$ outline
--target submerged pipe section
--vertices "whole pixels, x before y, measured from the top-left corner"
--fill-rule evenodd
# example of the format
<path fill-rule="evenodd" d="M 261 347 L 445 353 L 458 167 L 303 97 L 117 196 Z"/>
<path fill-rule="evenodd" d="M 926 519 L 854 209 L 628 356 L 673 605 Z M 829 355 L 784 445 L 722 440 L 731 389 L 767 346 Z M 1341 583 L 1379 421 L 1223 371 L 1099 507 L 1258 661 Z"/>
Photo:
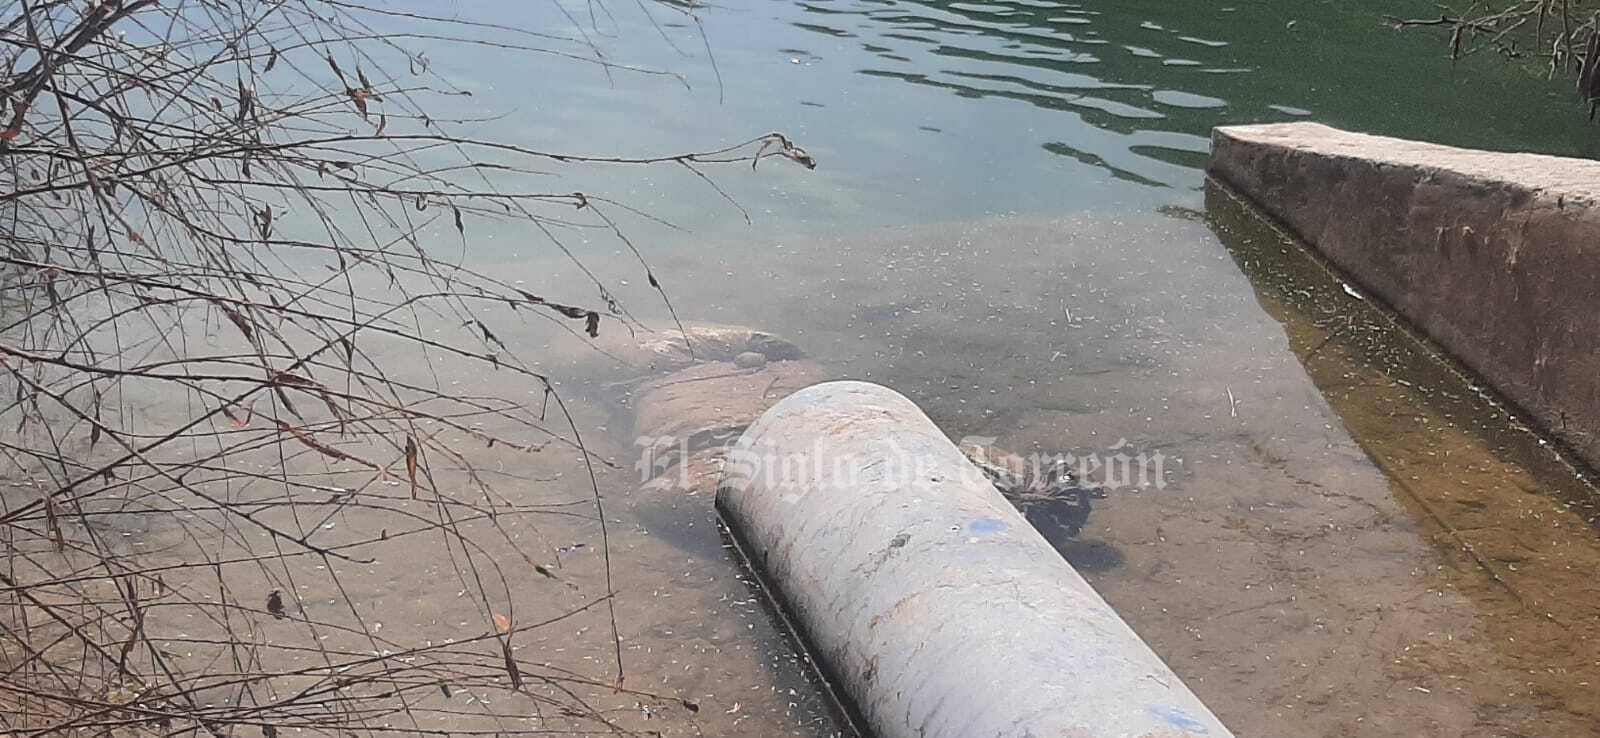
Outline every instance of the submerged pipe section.
<path fill-rule="evenodd" d="M 890 389 L 862 381 L 815 384 L 780 401 L 748 428 L 730 454 L 716 498 L 724 519 L 832 681 L 877 738 L 1189 738 L 1231 738 L 1231 733 L 1064 559 L 1037 533 L 915 404 Z"/>

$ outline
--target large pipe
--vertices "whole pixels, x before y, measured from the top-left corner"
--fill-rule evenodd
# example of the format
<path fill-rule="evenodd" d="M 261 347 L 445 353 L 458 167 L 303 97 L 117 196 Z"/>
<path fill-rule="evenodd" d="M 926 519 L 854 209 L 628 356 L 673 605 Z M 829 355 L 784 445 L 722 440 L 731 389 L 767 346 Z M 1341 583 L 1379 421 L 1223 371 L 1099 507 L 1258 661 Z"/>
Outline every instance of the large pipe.
<path fill-rule="evenodd" d="M 731 454 L 716 498 L 723 517 L 830 678 L 877 738 L 1188 738 L 1231 738 L 1231 733 L 1133 631 L 1015 510 L 914 403 L 892 390 L 870 383 L 847 381 L 815 385 L 781 400 L 746 431 Z"/>

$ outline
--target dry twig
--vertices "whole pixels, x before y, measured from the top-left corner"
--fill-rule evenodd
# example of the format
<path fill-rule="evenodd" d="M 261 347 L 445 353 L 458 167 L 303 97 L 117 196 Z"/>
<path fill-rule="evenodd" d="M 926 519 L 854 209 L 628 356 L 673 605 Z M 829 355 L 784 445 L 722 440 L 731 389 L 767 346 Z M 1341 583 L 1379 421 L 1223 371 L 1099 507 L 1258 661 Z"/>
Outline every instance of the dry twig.
<path fill-rule="evenodd" d="M 552 443 L 592 462 L 553 384 L 497 335 L 484 308 L 517 311 L 594 335 L 630 317 L 595 275 L 592 305 L 559 303 L 437 255 L 434 232 L 469 240 L 475 219 L 518 219 L 572 257 L 559 237 L 577 216 L 621 239 L 627 206 L 596 194 L 519 189 L 537 164 L 700 167 L 777 156 L 813 167 L 810 157 L 779 133 L 716 150 L 630 158 L 567 153 L 462 137 L 422 108 L 430 95 L 457 93 L 404 44 L 420 41 L 481 45 L 625 73 L 660 74 L 611 63 L 585 40 L 336 0 L 254 3 L 136 0 L 18 0 L 0 7 L 0 163 L 8 184 L 0 194 L 0 495 L 0 729 L 9 734 L 281 735 L 292 728 L 320 735 L 590 733 L 622 730 L 583 695 L 622 687 L 621 647 L 608 674 L 579 674 L 517 649 L 530 633 L 613 603 L 608 563 L 604 588 L 575 603 L 519 616 L 498 611 L 526 570 L 554 577 L 509 531 L 540 516 L 577 514 L 569 501 L 515 503 L 491 489 L 470 462 L 478 444 L 534 452 Z M 349 593 L 345 571 L 424 551 L 476 626 L 449 640 L 420 641 L 385 632 Z M 558 420 L 513 398 L 458 394 L 428 371 L 397 370 L 394 359 L 422 356 L 515 375 L 557 401 Z M 650 286 L 667 294 L 640 255 Z M 489 695 L 520 693 L 502 706 Z M 406 33 L 381 30 L 404 20 Z"/>

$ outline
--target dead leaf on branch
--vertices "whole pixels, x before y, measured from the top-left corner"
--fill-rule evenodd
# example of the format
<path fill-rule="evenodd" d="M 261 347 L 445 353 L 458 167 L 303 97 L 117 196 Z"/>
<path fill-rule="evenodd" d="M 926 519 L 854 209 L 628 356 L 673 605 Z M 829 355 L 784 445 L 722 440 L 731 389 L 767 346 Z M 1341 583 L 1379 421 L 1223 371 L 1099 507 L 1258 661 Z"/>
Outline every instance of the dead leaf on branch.
<path fill-rule="evenodd" d="M 277 619 L 286 619 L 288 616 L 285 610 L 284 604 L 280 590 L 274 590 L 269 593 L 266 602 L 266 610 Z"/>
<path fill-rule="evenodd" d="M 783 134 L 774 132 L 769 134 L 765 137 L 761 146 L 752 158 L 752 169 L 755 169 L 757 164 L 769 148 L 776 144 L 779 148 L 777 154 L 796 162 L 809 170 L 814 170 L 817 165 L 813 157 L 802 148 L 795 145 Z"/>
<path fill-rule="evenodd" d="M 28 107 L 27 104 L 21 101 L 16 101 L 14 104 L 14 115 L 10 124 L 4 131 L 0 131 L 0 141 L 9 141 L 14 139 L 20 134 Z"/>
<path fill-rule="evenodd" d="M 251 412 L 248 408 L 243 418 L 235 414 L 226 404 L 220 407 L 221 412 L 234 428 L 242 428 L 247 427 Z"/>
<path fill-rule="evenodd" d="M 417 493 L 418 447 L 413 437 L 407 436 L 404 449 L 405 464 L 411 488 L 411 496 L 416 499 Z"/>
<path fill-rule="evenodd" d="M 585 321 L 585 332 L 591 337 L 597 337 L 601 316 L 597 311 L 570 305 L 565 305 L 548 301 L 543 298 L 523 290 L 518 289 L 518 293 L 527 301 L 532 304 L 547 307 L 569 318 Z"/>
<path fill-rule="evenodd" d="M 62 552 L 65 547 L 65 540 L 63 531 L 59 521 L 58 505 L 52 493 L 45 496 L 45 510 L 47 533 L 47 538 L 54 545 L 56 552 Z"/>
<path fill-rule="evenodd" d="M 506 668 L 514 689 L 520 692 L 524 686 L 523 679 L 510 646 L 509 641 L 502 641 L 501 646 Z"/>

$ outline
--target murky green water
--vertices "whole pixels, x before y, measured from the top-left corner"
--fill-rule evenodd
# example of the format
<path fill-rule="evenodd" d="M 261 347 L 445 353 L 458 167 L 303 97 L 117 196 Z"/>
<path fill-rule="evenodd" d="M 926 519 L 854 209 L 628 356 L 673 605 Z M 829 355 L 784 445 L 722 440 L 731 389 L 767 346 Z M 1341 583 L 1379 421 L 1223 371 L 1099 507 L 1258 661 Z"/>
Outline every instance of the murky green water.
<path fill-rule="evenodd" d="M 709 148 L 776 129 L 794 135 L 822 164 L 815 173 L 782 166 L 762 172 L 727 171 L 717 181 L 753 215 L 751 228 L 714 193 L 680 171 L 592 173 L 579 181 L 694 229 L 692 236 L 645 230 L 653 243 L 696 244 L 715 233 L 750 239 L 1011 213 L 1139 212 L 1166 201 L 1197 205 L 1209 129 L 1220 124 L 1308 118 L 1343 127 L 1455 144 L 1579 155 L 1600 154 L 1600 137 L 1584 123 L 1570 85 L 1483 55 L 1451 65 L 1442 39 L 1423 30 L 1398 33 L 1382 25 L 1383 13 L 1423 17 L 1438 11 L 1426 2 L 995 2 L 881 2 L 877 1 L 739 3 L 699 14 L 716 64 L 709 62 L 697 29 L 672 12 L 654 11 L 671 44 L 632 7 L 600 17 L 589 34 L 614 60 L 680 73 L 692 90 L 665 78 L 560 65 L 560 73 L 526 77 L 531 62 L 519 53 L 464 53 L 441 47 L 431 53 L 437 67 L 475 93 L 468 111 L 507 116 L 480 128 L 498 136 L 567 150 L 654 153 Z M 495 19 L 529 29 L 565 29 L 571 24 L 545 4 L 495 4 Z"/>
<path fill-rule="evenodd" d="M 607 195 L 676 225 L 636 217 L 623 223 L 686 319 L 753 325 L 789 336 L 837 375 L 879 380 L 911 396 L 953 435 L 983 434 L 1019 451 L 1131 447 L 1170 457 L 1165 487 L 1112 495 L 1064 552 L 1239 735 L 1600 735 L 1600 597 L 1593 489 L 1429 352 L 1222 193 L 1205 191 L 1206 136 L 1213 125 L 1307 118 L 1354 129 L 1466 145 L 1588 156 L 1600 153 L 1600 135 L 1584 123 L 1567 85 L 1485 57 L 1450 64 L 1440 37 L 1386 30 L 1381 14 L 1433 15 L 1426 2 L 909 2 L 856 0 L 733 4 L 699 12 L 713 65 L 696 26 L 669 12 L 617 7 L 592 19 L 586 9 L 495 2 L 495 21 L 525 28 L 565 29 L 575 17 L 614 61 L 677 71 L 688 80 L 577 68 L 535 76 L 525 54 L 430 50 L 437 69 L 473 92 L 454 112 L 503 115 L 467 131 L 551 150 L 646 154 L 709 149 L 775 129 L 788 133 L 820 162 L 815 172 L 777 162 L 707 169 L 716 189 L 679 167 L 562 169 L 562 188 Z M 684 511 L 701 544 L 623 539 L 619 600 L 637 624 L 633 647 L 664 689 L 715 692 L 734 684 L 762 692 L 762 714 L 800 734 L 827 734 L 821 703 L 800 678 L 730 570 L 706 505 Z M 593 302 L 596 290 L 538 235 L 474 221 L 468 257 L 563 302 Z M 667 317 L 623 245 L 597 231 L 563 231 L 569 245 L 638 316 Z M 547 367 L 601 406 L 608 398 L 589 359 L 552 354 Z M 551 338 L 543 325 L 495 325 L 499 336 L 535 354 Z M 734 650 L 742 627 L 768 650 L 720 663 L 715 647 Z M 777 687 L 738 669 L 771 661 Z M 740 701 L 724 694 L 717 707 L 738 727 Z M 609 495 L 629 495 L 628 474 L 614 474 Z M 621 459 L 631 440 L 614 433 L 609 450 Z"/>

